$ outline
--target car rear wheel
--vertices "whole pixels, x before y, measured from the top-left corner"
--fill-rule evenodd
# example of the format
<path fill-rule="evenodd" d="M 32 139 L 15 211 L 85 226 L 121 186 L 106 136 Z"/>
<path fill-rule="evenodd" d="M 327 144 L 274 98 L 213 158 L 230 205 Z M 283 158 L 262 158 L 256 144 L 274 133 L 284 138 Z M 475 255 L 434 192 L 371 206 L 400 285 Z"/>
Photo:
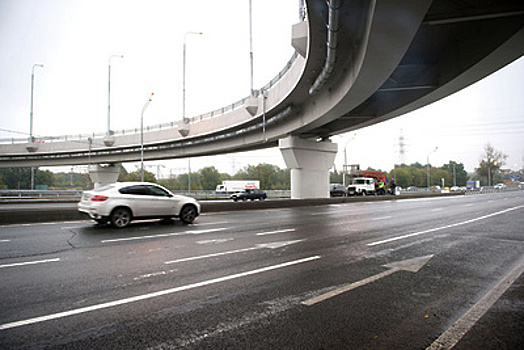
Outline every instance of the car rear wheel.
<path fill-rule="evenodd" d="M 126 227 L 130 224 L 132 217 L 131 212 L 129 209 L 125 208 L 118 208 L 114 209 L 110 216 L 110 221 L 112 225 L 113 226 L 117 228 L 122 228 Z"/>
<path fill-rule="evenodd" d="M 182 209 L 180 213 L 180 220 L 185 223 L 188 224 L 192 223 L 198 215 L 197 210 L 193 205 L 187 205 L 182 208 Z"/>

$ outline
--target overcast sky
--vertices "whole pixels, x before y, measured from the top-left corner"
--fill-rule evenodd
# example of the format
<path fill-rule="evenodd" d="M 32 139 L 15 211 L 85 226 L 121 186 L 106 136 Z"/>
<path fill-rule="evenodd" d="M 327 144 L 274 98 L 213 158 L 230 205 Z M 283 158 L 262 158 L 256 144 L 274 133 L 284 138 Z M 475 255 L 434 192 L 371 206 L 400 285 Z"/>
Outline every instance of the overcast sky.
<path fill-rule="evenodd" d="M 230 104 L 248 95 L 250 91 L 249 54 L 249 0 L 225 0 L 175 1 L 151 0 L 0 0 L 0 137 L 27 137 L 29 133 L 31 70 L 34 64 L 44 64 L 43 68 L 35 67 L 34 112 L 34 134 L 41 136 L 104 132 L 107 126 L 108 63 L 111 55 L 125 55 L 111 60 L 111 129 L 118 130 L 139 127 L 141 109 L 149 95 L 154 92 L 155 96 L 145 115 L 145 125 L 151 125 L 180 120 L 182 113 L 182 58 L 184 34 L 189 31 L 203 32 L 203 35 L 187 35 L 186 94 L 186 115 L 190 117 Z M 438 167 L 450 160 L 464 163 L 470 172 L 476 167 L 487 143 L 508 155 L 506 168 L 523 168 L 524 157 L 524 58 L 469 88 L 420 110 L 384 123 L 332 138 L 340 145 L 335 167 L 341 169 L 346 146 L 348 163 L 387 170 L 400 162 L 399 137 L 404 136 L 404 160 L 408 163 L 419 162 L 425 165 L 427 155 L 438 146 L 438 151 L 430 154 L 430 163 Z M 254 89 L 262 87 L 281 70 L 294 52 L 290 44 L 292 24 L 298 22 L 298 0 L 253 0 Z M 204 166 L 214 165 L 222 172 L 232 173 L 249 164 L 270 163 L 285 167 L 278 149 L 191 159 L 192 172 Z M 187 172 L 188 159 L 148 163 L 152 165 L 162 164 L 161 175 Z M 128 170 L 134 170 L 135 164 L 128 164 Z"/>

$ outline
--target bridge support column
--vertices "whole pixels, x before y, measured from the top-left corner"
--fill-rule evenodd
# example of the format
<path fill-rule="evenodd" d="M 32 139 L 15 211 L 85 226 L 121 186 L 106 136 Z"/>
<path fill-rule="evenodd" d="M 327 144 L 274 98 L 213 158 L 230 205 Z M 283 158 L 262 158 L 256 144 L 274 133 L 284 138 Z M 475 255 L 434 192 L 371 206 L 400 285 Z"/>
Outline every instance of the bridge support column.
<path fill-rule="evenodd" d="M 279 141 L 279 146 L 287 166 L 290 170 L 291 174 L 291 199 L 319 198 L 329 198 L 329 169 L 333 166 L 338 146 L 329 140 L 320 142 L 302 139 L 291 136 Z"/>
<path fill-rule="evenodd" d="M 113 164 L 107 166 L 95 165 L 89 165 L 89 173 L 91 180 L 94 184 L 95 189 L 106 185 L 112 183 L 117 182 L 120 172 L 120 168 Z"/>

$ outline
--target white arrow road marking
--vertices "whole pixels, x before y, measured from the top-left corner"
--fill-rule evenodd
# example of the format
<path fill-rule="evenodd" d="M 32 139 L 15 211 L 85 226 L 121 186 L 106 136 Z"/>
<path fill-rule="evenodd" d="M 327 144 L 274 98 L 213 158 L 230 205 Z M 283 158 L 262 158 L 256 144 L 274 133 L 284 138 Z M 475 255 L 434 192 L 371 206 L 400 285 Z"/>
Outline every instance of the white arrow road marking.
<path fill-rule="evenodd" d="M 142 236 L 129 237 L 116 239 L 102 240 L 101 243 L 110 243 L 126 241 L 142 240 L 147 239 L 151 239 L 167 237 L 176 236 L 195 235 L 207 233 L 217 232 L 222 231 L 227 229 L 225 228 L 215 228 L 217 229 L 201 230 L 195 230 L 182 232 L 178 232 L 162 234 Z"/>
<path fill-rule="evenodd" d="M 47 321 L 85 313 L 140 301 L 172 294 L 179 292 L 193 289 L 232 280 L 266 272 L 312 261 L 320 259 L 322 257 L 318 255 L 309 257 L 248 271 L 204 281 L 164 290 L 113 301 L 76 309 L 28 319 L 4 324 L 0 324 L 0 330 L 3 330 L 28 325 L 35 324 Z"/>
<path fill-rule="evenodd" d="M 60 258 L 53 258 L 55 259 L 50 259 L 35 261 L 24 262 L 8 264 L 0 265 L 0 268 L 4 268 L 13 267 L 23 266 L 39 264 L 47 263 L 52 262 L 56 262 L 60 261 Z"/>
<path fill-rule="evenodd" d="M 345 285 L 332 291 L 325 293 L 302 302 L 303 305 L 310 306 L 349 291 L 376 281 L 399 271 L 407 271 L 417 273 L 434 255 L 425 256 L 388 264 L 382 266 L 390 268 L 388 270 L 383 272 L 353 283 Z"/>
<path fill-rule="evenodd" d="M 183 262 L 199 260 L 213 257 L 217 257 L 222 256 L 239 253 L 262 249 L 274 249 L 301 242 L 305 240 L 295 240 L 293 241 L 289 241 L 277 242 L 262 244 L 258 244 L 254 246 L 246 248 L 228 251 L 224 252 L 214 253 L 203 255 L 185 258 L 178 259 L 170 261 L 165 262 L 166 265 L 171 264 Z"/>

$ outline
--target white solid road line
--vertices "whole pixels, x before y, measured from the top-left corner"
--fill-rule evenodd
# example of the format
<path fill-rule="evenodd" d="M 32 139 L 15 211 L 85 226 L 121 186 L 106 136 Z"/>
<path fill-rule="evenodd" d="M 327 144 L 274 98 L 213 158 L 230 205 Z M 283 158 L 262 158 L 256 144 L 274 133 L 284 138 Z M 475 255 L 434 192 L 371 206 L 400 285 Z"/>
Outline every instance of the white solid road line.
<path fill-rule="evenodd" d="M 369 246 L 374 246 L 379 245 L 412 237 L 428 233 L 442 230 L 450 228 L 456 227 L 467 224 L 482 220 L 495 216 L 519 209 L 524 208 L 524 205 L 514 207 L 482 216 L 472 219 L 457 223 L 421 231 L 399 236 L 394 237 L 387 239 L 373 242 L 366 245 Z"/>
<path fill-rule="evenodd" d="M 392 216 L 386 216 L 382 217 L 372 218 L 371 221 L 378 221 L 387 220 L 392 218 Z"/>
<path fill-rule="evenodd" d="M 16 267 L 23 266 L 40 264 L 52 262 L 56 262 L 60 261 L 60 258 L 55 258 L 53 259 L 48 259 L 44 260 L 34 261 L 25 262 L 8 264 L 0 265 L 0 268 Z"/>
<path fill-rule="evenodd" d="M 173 236 L 196 235 L 200 234 L 217 232 L 222 231 L 227 229 L 225 228 L 215 228 L 217 229 L 200 230 L 196 230 L 181 232 L 176 232 L 163 234 L 151 235 L 142 236 L 128 237 L 116 239 L 102 240 L 101 243 L 111 243 L 127 241 L 143 240 L 150 239 L 169 237 Z"/>
<path fill-rule="evenodd" d="M 427 350 L 450 349 L 454 347 L 462 338 L 478 321 L 499 299 L 519 277 L 524 271 L 524 257 L 516 267 L 512 270 L 501 280 L 483 297 L 457 321 L 449 328 L 427 348 Z"/>
<path fill-rule="evenodd" d="M 232 280 L 249 276 L 304 263 L 320 259 L 322 257 L 318 255 L 279 264 L 248 271 L 226 276 L 182 286 L 160 291 L 136 296 L 90 306 L 52 314 L 4 324 L 0 324 L 0 330 L 8 329 L 28 325 L 35 324 L 47 321 L 85 313 L 144 300 L 150 299 L 196 288 L 210 285 Z"/>
<path fill-rule="evenodd" d="M 261 236 L 277 234 L 282 233 L 293 232 L 297 229 L 293 228 L 289 228 L 291 229 L 286 229 L 271 231 L 264 232 L 260 232 L 255 235 L 260 236 Z"/>
<path fill-rule="evenodd" d="M 178 259 L 170 261 L 164 262 L 166 265 L 184 262 L 199 260 L 208 258 L 228 255 L 245 252 L 262 249 L 274 249 L 293 244 L 299 243 L 305 240 L 295 240 L 293 241 L 289 241 L 277 242 L 258 244 L 252 247 L 244 248 L 222 252 L 214 253 L 203 255 Z"/>

